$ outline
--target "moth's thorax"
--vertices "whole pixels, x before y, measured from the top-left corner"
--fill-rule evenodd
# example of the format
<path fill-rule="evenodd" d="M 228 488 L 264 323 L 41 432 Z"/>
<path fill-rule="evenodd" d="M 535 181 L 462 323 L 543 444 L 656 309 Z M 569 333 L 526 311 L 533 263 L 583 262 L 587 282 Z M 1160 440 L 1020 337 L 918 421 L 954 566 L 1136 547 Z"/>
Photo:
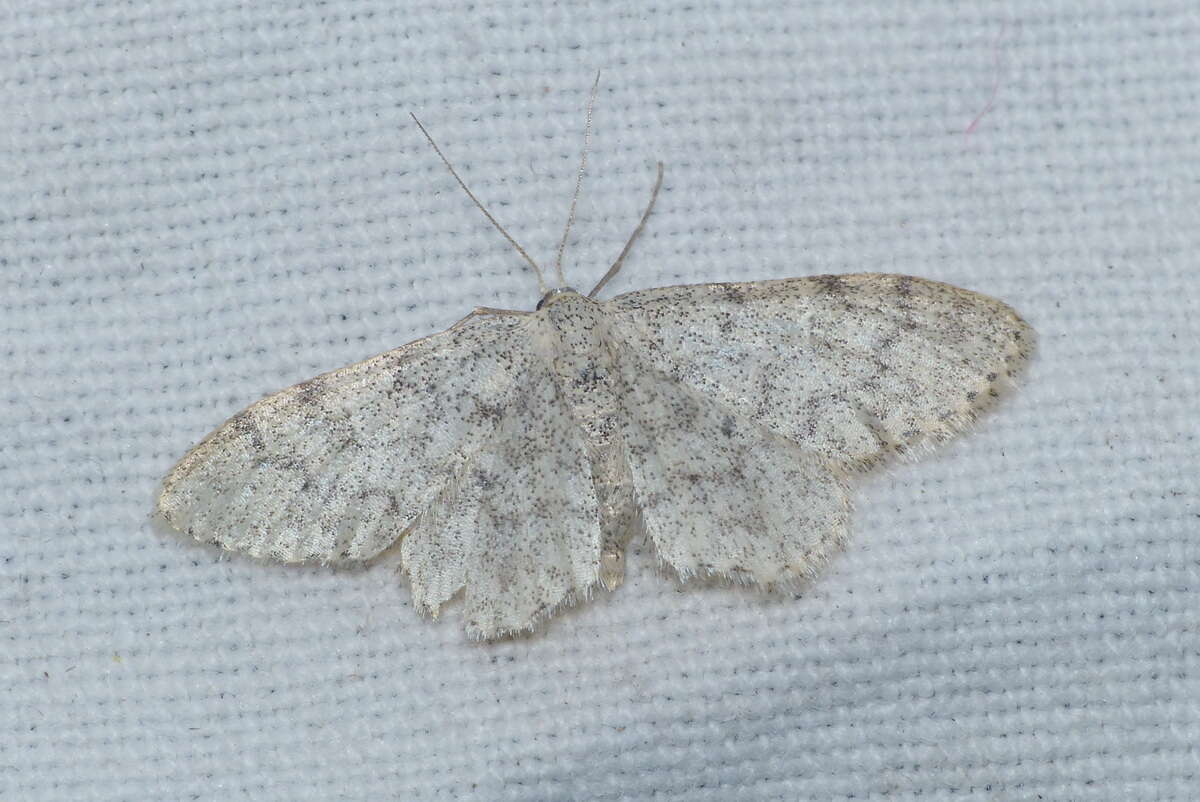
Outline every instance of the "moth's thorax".
<path fill-rule="evenodd" d="M 544 315 L 554 329 L 560 353 L 581 355 L 593 352 L 603 347 L 605 317 L 600 304 L 570 289 L 553 291 L 545 296 L 539 305 L 539 313 Z"/>
<path fill-rule="evenodd" d="M 612 418 L 617 406 L 615 361 L 608 335 L 607 318 L 601 304 L 572 291 L 565 291 L 547 296 L 538 314 L 545 316 L 551 330 L 554 351 L 553 368 L 560 392 L 580 424 L 592 439 L 607 440 L 612 427 Z"/>

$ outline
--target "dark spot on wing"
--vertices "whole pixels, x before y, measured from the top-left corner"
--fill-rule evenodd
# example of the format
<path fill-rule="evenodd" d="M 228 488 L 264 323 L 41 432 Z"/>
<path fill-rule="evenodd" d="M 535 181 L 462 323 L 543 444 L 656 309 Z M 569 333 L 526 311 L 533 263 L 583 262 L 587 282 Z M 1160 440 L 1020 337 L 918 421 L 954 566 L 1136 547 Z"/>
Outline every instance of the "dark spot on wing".
<path fill-rule="evenodd" d="M 315 403 L 324 391 L 324 379 L 317 377 L 301 383 L 296 386 L 296 398 L 298 402 L 305 405 L 309 405 Z"/>
<path fill-rule="evenodd" d="M 265 443 L 260 426 L 254 419 L 253 415 L 248 410 L 240 413 L 233 417 L 230 422 L 236 432 L 249 440 L 254 450 L 259 451 L 264 449 Z"/>
<path fill-rule="evenodd" d="M 822 291 L 828 294 L 843 295 L 846 291 L 846 284 L 843 278 L 837 275 L 823 275 L 814 277 L 814 281 L 819 285 Z"/>
<path fill-rule="evenodd" d="M 493 474 L 487 471 L 480 469 L 476 469 L 473 473 L 472 477 L 476 487 L 483 491 L 489 490 L 497 483 L 497 477 Z"/>
<path fill-rule="evenodd" d="M 746 292 L 742 287 L 736 284 L 723 284 L 721 287 L 723 299 L 732 303 L 741 303 L 745 300 Z"/>
<path fill-rule="evenodd" d="M 720 429 L 723 434 L 727 437 L 731 437 L 735 430 L 734 421 L 733 417 L 726 415 L 723 420 Z"/>
<path fill-rule="evenodd" d="M 476 409 L 476 416 L 481 419 L 499 423 L 503 415 L 504 409 L 501 405 L 482 400 L 477 397 L 470 399 L 475 403 Z"/>

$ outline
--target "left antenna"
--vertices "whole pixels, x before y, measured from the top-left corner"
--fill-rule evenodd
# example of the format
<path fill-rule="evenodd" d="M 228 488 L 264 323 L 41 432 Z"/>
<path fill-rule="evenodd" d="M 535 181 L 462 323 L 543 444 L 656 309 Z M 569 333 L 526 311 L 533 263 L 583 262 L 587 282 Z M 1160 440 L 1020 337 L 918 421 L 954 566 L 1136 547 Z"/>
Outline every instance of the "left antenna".
<path fill-rule="evenodd" d="M 409 113 L 420 130 L 458 184 L 487 219 L 507 240 L 535 271 L 541 293 L 546 293 L 548 289 L 541 269 L 525 250 L 504 228 L 483 205 L 462 180 L 429 133 L 413 112 Z"/>

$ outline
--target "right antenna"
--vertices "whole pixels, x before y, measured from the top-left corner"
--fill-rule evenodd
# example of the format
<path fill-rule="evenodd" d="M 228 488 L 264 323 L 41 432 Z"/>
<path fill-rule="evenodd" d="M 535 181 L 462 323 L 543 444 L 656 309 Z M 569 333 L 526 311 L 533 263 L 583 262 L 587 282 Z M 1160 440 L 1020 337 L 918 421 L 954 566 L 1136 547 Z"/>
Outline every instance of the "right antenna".
<path fill-rule="evenodd" d="M 607 282 L 618 273 L 634 242 L 642 231 L 652 210 L 663 180 L 664 168 L 663 164 L 660 160 L 657 164 L 657 176 L 654 184 L 649 202 L 637 226 L 629 238 L 626 244 L 616 260 L 595 287 L 589 292 L 587 297 L 594 298 Z"/>

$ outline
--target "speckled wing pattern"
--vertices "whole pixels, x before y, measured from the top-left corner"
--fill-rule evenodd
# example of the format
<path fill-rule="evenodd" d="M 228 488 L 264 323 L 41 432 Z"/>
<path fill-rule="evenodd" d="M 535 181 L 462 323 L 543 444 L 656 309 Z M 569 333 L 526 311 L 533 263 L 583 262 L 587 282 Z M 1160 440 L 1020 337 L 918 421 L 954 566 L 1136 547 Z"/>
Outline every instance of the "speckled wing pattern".
<path fill-rule="evenodd" d="M 636 498 L 645 529 L 663 562 L 685 578 L 697 574 L 717 575 L 766 585 L 810 575 L 844 539 L 849 506 L 843 478 L 812 452 L 659 372 L 644 355 L 629 353 L 622 366 L 626 384 L 624 434 Z"/>
<path fill-rule="evenodd" d="M 466 626 L 473 636 L 490 637 L 527 628 L 563 603 L 584 594 L 598 579 L 599 539 L 597 503 L 582 433 L 561 399 L 553 370 L 554 335 L 542 317 L 528 313 L 481 309 L 447 331 L 326 374 L 267 397 L 230 419 L 192 450 L 166 477 L 157 510 L 174 528 L 228 549 L 285 562 L 359 562 L 369 560 L 403 536 L 402 556 L 417 607 L 435 616 L 443 603 L 465 588 Z"/>
<path fill-rule="evenodd" d="M 946 439 L 967 425 L 1009 385 L 1031 351 L 1032 331 L 1008 306 L 986 296 L 929 280 L 889 274 L 857 274 L 742 283 L 677 286 L 633 292 L 606 302 L 612 331 L 626 362 L 628 437 L 636 492 L 648 533 L 664 561 L 682 575 L 718 574 L 765 584 L 813 574 L 845 538 L 848 512 L 847 478 L 891 454 L 904 454 Z"/>
<path fill-rule="evenodd" d="M 714 401 L 722 407 L 816 453 L 828 464 L 846 469 L 867 467 L 882 457 L 946 439 L 974 420 L 1011 382 L 1029 356 L 1033 331 L 1010 307 L 990 297 L 931 280 L 895 274 L 847 274 L 740 283 L 675 286 L 632 292 L 605 303 L 623 351 L 642 356 L 660 375 Z"/>
<path fill-rule="evenodd" d="M 600 303 L 568 290 L 548 295 L 536 313 L 479 310 L 449 330 L 269 396 L 228 421 L 182 459 L 165 480 L 158 511 L 175 528 L 232 550 L 284 561 L 367 561 L 401 538 L 401 557 L 417 607 L 435 616 L 446 601 L 463 592 L 467 632 L 486 639 L 528 629 L 560 607 L 585 597 L 599 582 L 611 589 L 622 580 L 624 546 L 639 520 L 664 563 L 683 577 L 706 573 L 767 585 L 813 575 L 846 536 L 850 476 L 890 454 L 908 454 L 960 431 L 1009 384 L 1032 348 L 1030 328 L 999 301 L 945 284 L 905 276 L 862 274 L 748 283 L 681 286 L 634 292 Z"/>
<path fill-rule="evenodd" d="M 442 487 L 464 471 L 493 437 L 518 391 L 519 378 L 535 363 L 534 343 L 527 334 L 528 314 L 480 311 L 441 333 L 320 376 L 264 398 L 227 421 L 185 456 L 166 477 L 157 511 L 175 528 L 228 549 L 285 562 L 369 560 L 389 545 L 437 499 Z"/>
<path fill-rule="evenodd" d="M 583 596 L 597 582 L 600 547 L 597 502 L 582 432 L 564 405 L 548 359 L 532 363 L 522 375 L 495 432 L 473 461 L 451 482 L 443 484 L 439 497 L 401 544 L 402 560 L 410 578 L 415 604 L 435 617 L 441 605 L 465 587 L 465 625 L 470 635 L 487 638 L 527 629 L 564 603 Z"/>

